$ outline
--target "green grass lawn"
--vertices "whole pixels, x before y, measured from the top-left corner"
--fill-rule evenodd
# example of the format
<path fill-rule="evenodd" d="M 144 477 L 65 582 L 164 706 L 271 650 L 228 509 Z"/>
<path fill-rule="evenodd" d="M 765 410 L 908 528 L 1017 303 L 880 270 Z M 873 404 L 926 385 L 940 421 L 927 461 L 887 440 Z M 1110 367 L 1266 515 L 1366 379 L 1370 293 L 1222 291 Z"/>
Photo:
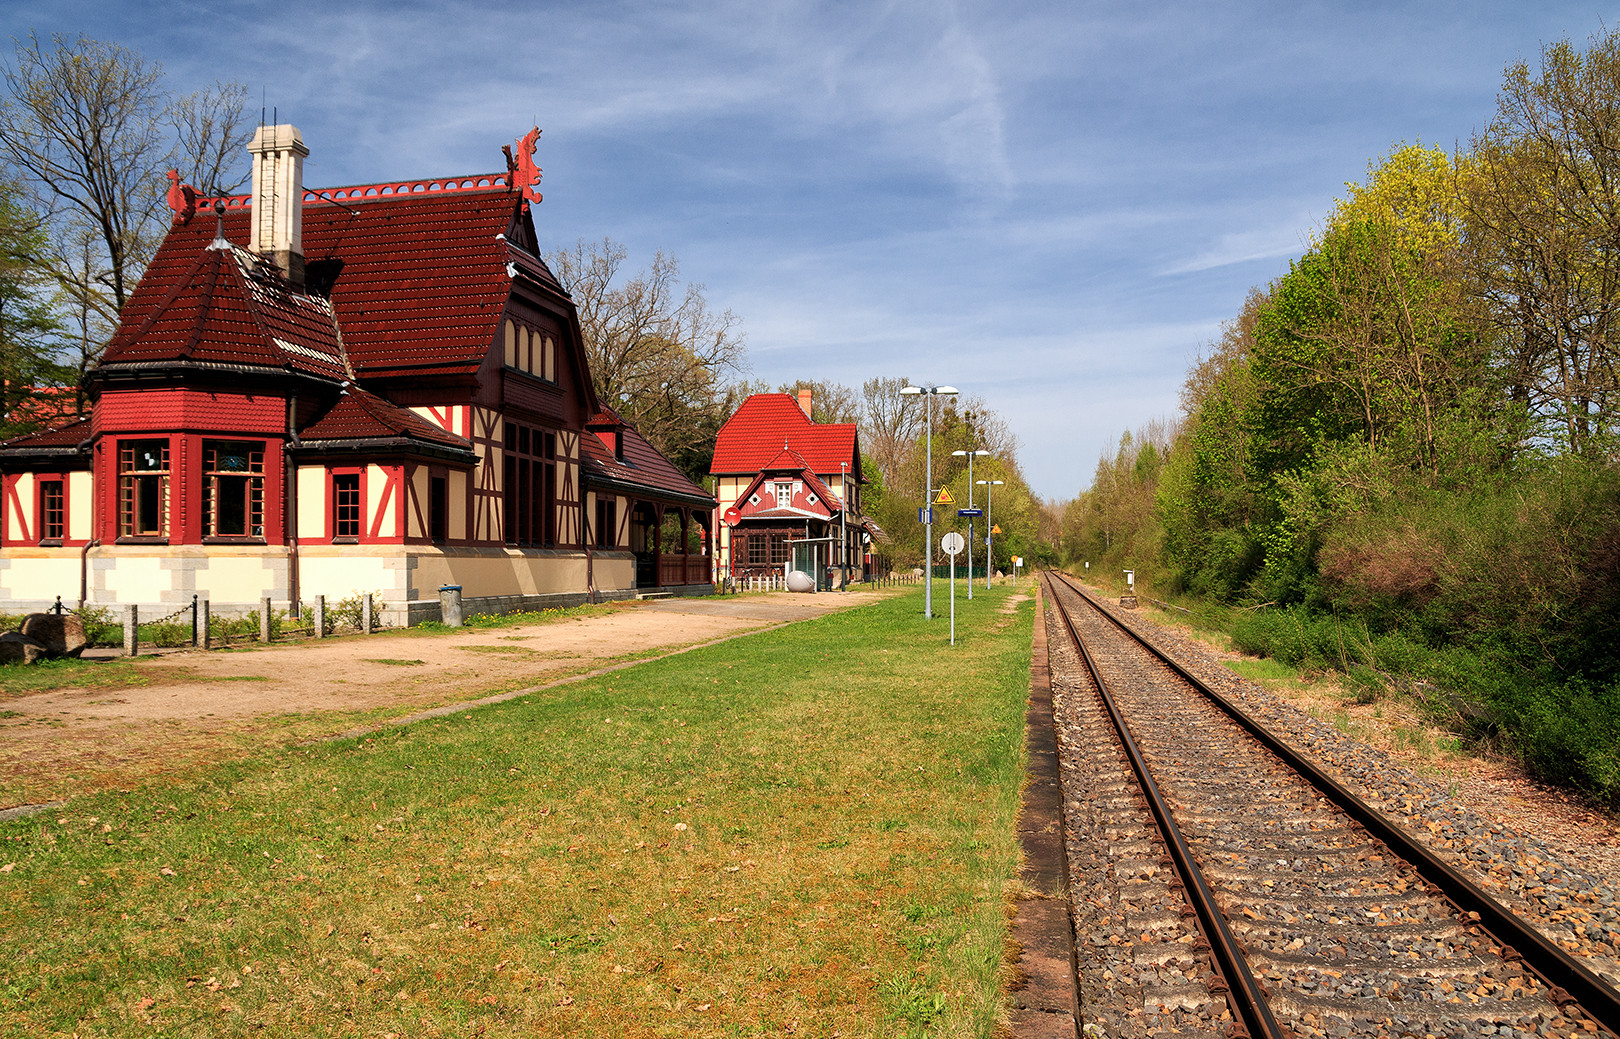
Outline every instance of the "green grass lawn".
<path fill-rule="evenodd" d="M 1033 602 L 1001 614 L 1007 589 L 958 600 L 958 646 L 947 645 L 947 619 L 922 620 L 919 592 L 459 715 L 352 740 L 281 751 L 121 793 L 81 798 L 48 815 L 0 825 L 0 1035 L 608 1036 L 991 1035 L 999 1016 L 1008 901 L 1018 857 L 1015 829 Z"/>

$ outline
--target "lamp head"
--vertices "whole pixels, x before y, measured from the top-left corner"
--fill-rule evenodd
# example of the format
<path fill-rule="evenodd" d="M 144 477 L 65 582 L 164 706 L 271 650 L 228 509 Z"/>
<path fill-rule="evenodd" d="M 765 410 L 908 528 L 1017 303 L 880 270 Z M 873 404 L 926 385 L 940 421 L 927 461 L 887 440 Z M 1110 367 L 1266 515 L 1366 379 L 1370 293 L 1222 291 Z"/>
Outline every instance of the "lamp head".
<path fill-rule="evenodd" d="M 915 386 L 906 386 L 899 391 L 901 395 L 917 395 L 925 392 L 922 388 Z"/>

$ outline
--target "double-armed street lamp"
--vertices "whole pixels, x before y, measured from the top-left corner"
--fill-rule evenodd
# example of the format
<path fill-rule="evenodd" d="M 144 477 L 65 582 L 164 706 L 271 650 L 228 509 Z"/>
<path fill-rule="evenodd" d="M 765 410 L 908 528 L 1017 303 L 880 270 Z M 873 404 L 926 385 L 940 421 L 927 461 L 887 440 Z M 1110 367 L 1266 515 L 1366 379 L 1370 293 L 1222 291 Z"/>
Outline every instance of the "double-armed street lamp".
<path fill-rule="evenodd" d="M 931 477 L 931 442 L 932 398 L 938 395 L 954 396 L 959 392 L 956 388 L 948 386 L 906 386 L 899 391 L 903 395 L 924 395 L 926 404 L 926 434 L 925 475 L 926 485 L 925 504 L 920 516 L 926 526 L 925 543 L 925 617 L 932 619 L 932 598 L 931 594 L 932 568 L 932 553 L 933 499 Z"/>
<path fill-rule="evenodd" d="M 969 520 L 969 535 L 967 541 L 967 567 L 969 580 L 968 589 L 968 599 L 972 600 L 973 584 L 971 577 L 972 570 L 973 522 L 973 516 L 970 512 L 973 508 L 973 465 L 975 456 L 988 456 L 992 453 L 987 450 L 980 449 L 976 450 L 957 450 L 952 452 L 952 456 L 965 456 L 968 462 L 969 474 L 969 496 L 968 507 L 970 511 Z"/>
<path fill-rule="evenodd" d="M 840 493 L 842 500 L 842 507 L 840 511 L 840 591 L 847 592 L 848 578 L 848 548 L 846 519 L 850 501 L 848 471 L 849 461 L 841 461 L 841 476 Z"/>
<path fill-rule="evenodd" d="M 991 574 L 993 570 L 993 517 L 992 500 L 993 486 L 1004 485 L 1005 481 L 1001 480 L 981 480 L 976 483 L 987 486 L 986 530 L 987 558 L 986 588 L 990 589 Z"/>

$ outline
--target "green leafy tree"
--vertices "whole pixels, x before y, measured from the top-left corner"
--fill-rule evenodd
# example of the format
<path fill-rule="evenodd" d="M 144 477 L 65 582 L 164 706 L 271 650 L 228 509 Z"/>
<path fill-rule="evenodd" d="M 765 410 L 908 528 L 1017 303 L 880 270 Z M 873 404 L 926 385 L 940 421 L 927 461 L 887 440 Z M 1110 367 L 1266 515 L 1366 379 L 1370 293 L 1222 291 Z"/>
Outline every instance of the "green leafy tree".
<path fill-rule="evenodd" d="M 1480 295 L 1502 332 L 1504 366 L 1512 381 L 1515 399 L 1537 419 L 1540 434 L 1551 447 L 1599 459 L 1615 451 L 1615 408 L 1620 387 L 1620 358 L 1614 345 L 1620 337 L 1620 89 L 1620 32 L 1610 31 L 1579 52 L 1567 39 L 1544 49 L 1539 70 L 1521 61 L 1507 67 L 1495 117 L 1473 140 L 1474 160 L 1461 180 L 1467 216 L 1467 236 Z"/>
<path fill-rule="evenodd" d="M 35 430 L 57 415 L 64 403 L 57 395 L 72 373 L 56 359 L 58 325 L 51 310 L 52 284 L 44 272 L 41 257 L 49 243 L 41 220 L 26 208 L 16 188 L 0 183 L 0 439 Z"/>

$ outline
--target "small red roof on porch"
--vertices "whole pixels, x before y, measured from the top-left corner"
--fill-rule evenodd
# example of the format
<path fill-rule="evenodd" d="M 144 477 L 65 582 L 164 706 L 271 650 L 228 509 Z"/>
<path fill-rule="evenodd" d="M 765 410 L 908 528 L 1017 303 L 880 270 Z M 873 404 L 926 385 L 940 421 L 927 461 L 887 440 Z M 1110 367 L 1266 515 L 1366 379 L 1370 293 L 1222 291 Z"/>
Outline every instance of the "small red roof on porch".
<path fill-rule="evenodd" d="M 333 407 L 300 431 L 300 440 L 311 442 L 393 438 L 406 438 L 471 451 L 473 446 L 465 439 L 444 429 L 415 413 L 351 385 Z"/>
<path fill-rule="evenodd" d="M 625 439 L 622 461 L 597 433 L 587 432 L 580 440 L 584 474 L 588 483 L 592 477 L 647 488 L 655 498 L 660 493 L 691 499 L 704 498 L 706 507 L 714 508 L 714 497 L 693 483 L 632 427 L 620 424 L 617 433 Z M 610 409 L 604 408 L 591 422 L 591 426 L 608 425 L 604 416 L 611 415 L 613 421 L 623 422 Z"/>

